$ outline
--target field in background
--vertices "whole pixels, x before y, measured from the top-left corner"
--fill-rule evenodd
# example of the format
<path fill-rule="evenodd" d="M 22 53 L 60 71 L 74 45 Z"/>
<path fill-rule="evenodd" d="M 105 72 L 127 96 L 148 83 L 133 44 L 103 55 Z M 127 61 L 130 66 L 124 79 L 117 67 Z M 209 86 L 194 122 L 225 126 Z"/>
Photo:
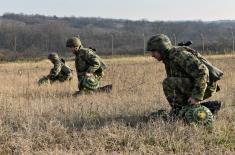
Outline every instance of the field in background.
<path fill-rule="evenodd" d="M 224 78 L 219 83 L 222 89 L 219 93 L 215 94 L 211 99 L 218 99 L 224 102 L 223 106 L 215 123 L 213 131 L 209 132 L 205 129 L 201 127 L 187 126 L 180 122 L 168 123 L 160 120 L 153 122 L 144 123 L 141 118 L 149 113 L 161 108 L 170 109 L 162 91 L 161 81 L 165 78 L 164 66 L 160 63 L 155 61 L 149 57 L 136 57 L 107 59 L 106 61 L 109 67 L 101 84 L 108 84 L 112 83 L 114 87 L 113 92 L 109 94 L 97 94 L 87 95 L 75 98 L 70 95 L 77 89 L 76 72 L 71 82 L 61 83 L 56 83 L 51 86 L 47 85 L 39 87 L 36 82 L 42 76 L 47 74 L 52 66 L 47 60 L 35 63 L 31 62 L 26 63 L 8 63 L 0 64 L 0 154 L 107 154 L 190 154 L 235 154 L 235 84 L 234 80 L 235 76 L 235 55 L 224 56 L 208 56 L 210 61 L 225 72 Z M 68 63 L 74 68 L 73 62 Z"/>

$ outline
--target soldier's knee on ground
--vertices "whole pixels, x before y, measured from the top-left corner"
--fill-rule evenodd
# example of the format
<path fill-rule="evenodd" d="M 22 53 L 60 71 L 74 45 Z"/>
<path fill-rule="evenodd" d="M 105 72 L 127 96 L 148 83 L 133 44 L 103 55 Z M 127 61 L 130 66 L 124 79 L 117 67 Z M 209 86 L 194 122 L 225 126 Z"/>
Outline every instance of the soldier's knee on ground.
<path fill-rule="evenodd" d="M 187 101 L 191 94 L 192 88 L 191 80 L 189 78 L 173 77 L 167 77 L 163 82 L 163 87 L 164 93 L 168 101 L 172 107 L 176 105 L 183 105 L 187 104 Z"/>

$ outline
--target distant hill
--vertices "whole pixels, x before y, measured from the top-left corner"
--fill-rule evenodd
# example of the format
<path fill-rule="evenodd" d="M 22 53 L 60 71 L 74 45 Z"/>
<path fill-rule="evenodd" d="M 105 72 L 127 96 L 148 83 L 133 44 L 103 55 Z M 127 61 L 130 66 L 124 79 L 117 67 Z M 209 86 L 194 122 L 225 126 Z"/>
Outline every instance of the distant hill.
<path fill-rule="evenodd" d="M 46 16 L 38 15 L 28 15 L 7 13 L 0 17 L 0 49 L 1 53 L 0 57 L 9 56 L 7 57 L 34 56 L 41 56 L 45 55 L 49 52 L 58 51 L 63 55 L 67 54 L 65 46 L 66 39 L 70 37 L 79 35 L 85 47 L 92 47 L 97 49 L 97 53 L 110 55 L 112 51 L 112 37 L 113 39 L 113 54 L 139 54 L 144 52 L 144 43 L 151 35 L 159 33 L 167 34 L 171 39 L 173 43 L 183 41 L 192 40 L 194 44 L 191 46 L 200 51 L 203 51 L 203 41 L 204 43 L 204 51 L 218 52 L 229 51 L 233 50 L 233 32 L 235 32 L 235 20 L 213 21 L 214 22 L 191 21 L 184 21 L 168 22 L 160 21 L 150 22 L 145 20 L 137 21 L 118 19 L 88 18 Z"/>

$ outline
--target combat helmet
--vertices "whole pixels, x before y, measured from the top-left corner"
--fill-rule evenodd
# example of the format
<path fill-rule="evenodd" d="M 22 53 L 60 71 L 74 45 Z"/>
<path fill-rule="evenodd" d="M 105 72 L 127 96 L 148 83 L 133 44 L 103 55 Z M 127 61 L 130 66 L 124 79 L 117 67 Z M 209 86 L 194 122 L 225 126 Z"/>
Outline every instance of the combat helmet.
<path fill-rule="evenodd" d="M 88 90 L 97 90 L 99 87 L 99 82 L 95 77 L 94 75 L 90 76 L 86 76 L 82 79 L 81 83 L 82 87 L 83 87 Z"/>
<path fill-rule="evenodd" d="M 50 84 L 50 79 L 46 76 L 44 76 L 38 80 L 38 85 L 40 86 L 44 84 Z"/>
<path fill-rule="evenodd" d="M 153 36 L 147 41 L 147 46 L 146 50 L 149 51 L 157 51 L 161 53 L 172 48 L 172 44 L 170 40 L 166 35 L 162 34 L 158 34 Z"/>
<path fill-rule="evenodd" d="M 60 59 L 57 53 L 51 53 L 48 55 L 48 59 L 53 61 L 54 60 L 59 60 Z"/>
<path fill-rule="evenodd" d="M 187 109 L 185 113 L 185 118 L 186 122 L 190 124 L 192 123 L 201 124 L 199 125 L 204 125 L 206 127 L 211 127 L 213 122 L 213 115 L 211 111 L 206 107 L 201 105 L 196 105 L 194 106 L 189 106 L 185 109 Z"/>
<path fill-rule="evenodd" d="M 66 47 L 81 47 L 82 45 L 81 40 L 80 42 L 80 38 L 76 37 L 71 37 L 73 38 L 69 38 L 66 43 Z"/>

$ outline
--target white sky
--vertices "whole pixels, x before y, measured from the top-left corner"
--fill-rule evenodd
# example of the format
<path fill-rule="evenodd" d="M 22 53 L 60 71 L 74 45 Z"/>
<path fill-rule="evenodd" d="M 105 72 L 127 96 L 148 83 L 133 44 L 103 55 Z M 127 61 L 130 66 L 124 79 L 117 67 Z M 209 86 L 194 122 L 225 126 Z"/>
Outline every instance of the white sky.
<path fill-rule="evenodd" d="M 172 21 L 179 20 L 201 20 L 205 21 L 218 20 L 235 20 L 235 0 L 0 0 L 0 15 L 1 15 L 7 12 L 10 13 L 39 14 L 44 15 L 55 15 L 61 17 L 65 16 L 88 17 L 101 17 L 105 18 L 126 19 L 137 20 L 142 19 L 146 19 L 151 21 L 156 20 Z"/>

